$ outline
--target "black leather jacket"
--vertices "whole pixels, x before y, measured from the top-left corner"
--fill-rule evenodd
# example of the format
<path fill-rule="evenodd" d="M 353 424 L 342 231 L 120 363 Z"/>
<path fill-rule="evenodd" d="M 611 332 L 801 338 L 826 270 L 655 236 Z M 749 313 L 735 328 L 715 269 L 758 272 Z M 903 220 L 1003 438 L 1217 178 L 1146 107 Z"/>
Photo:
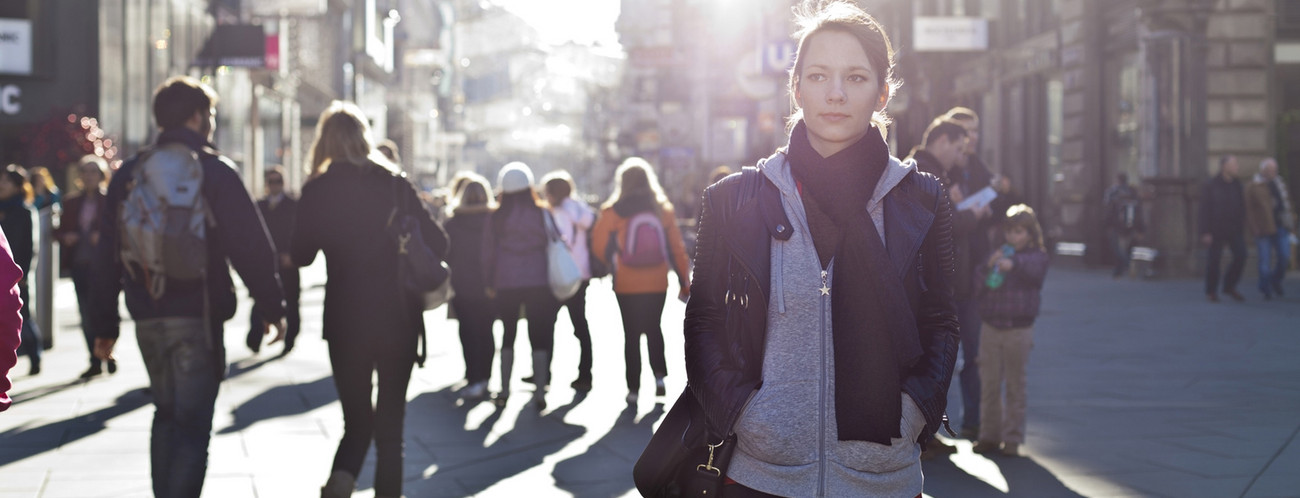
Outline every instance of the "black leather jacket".
<path fill-rule="evenodd" d="M 748 167 L 746 172 L 732 175 L 705 190 L 698 227 L 694 276 L 684 326 L 687 378 L 709 421 L 712 439 L 730 435 L 744 406 L 761 385 L 771 276 L 770 257 L 771 239 L 788 240 L 793 232 L 783 208 L 779 190 L 759 171 Z M 944 420 L 947 392 L 956 360 L 959 327 L 950 279 L 954 273 L 951 229 L 952 207 L 936 176 L 914 171 L 884 197 L 886 241 L 890 259 L 909 266 L 904 282 L 924 353 L 915 363 L 901 366 L 902 389 L 916 401 L 928 421 L 919 443 L 933 436 Z M 919 241 L 910 251 L 895 241 Z M 923 225 L 915 220 L 924 220 L 933 215 L 932 221 Z"/>

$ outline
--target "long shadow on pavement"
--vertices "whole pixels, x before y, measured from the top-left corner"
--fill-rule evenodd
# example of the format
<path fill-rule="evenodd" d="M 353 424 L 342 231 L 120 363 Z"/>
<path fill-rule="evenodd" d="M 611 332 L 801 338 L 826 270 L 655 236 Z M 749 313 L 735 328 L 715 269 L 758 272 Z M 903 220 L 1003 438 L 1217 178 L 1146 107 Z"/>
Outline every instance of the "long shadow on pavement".
<path fill-rule="evenodd" d="M 95 434 L 106 429 L 105 422 L 150 404 L 152 399 L 143 388 L 122 393 L 112 405 L 90 413 L 32 428 L 17 427 L 0 433 L 0 467 L 32 457 Z"/>
<path fill-rule="evenodd" d="M 423 394 L 408 403 L 407 420 L 407 434 L 411 436 L 433 456 L 430 466 L 436 465 L 436 470 L 427 477 L 406 483 L 404 492 L 408 496 L 466 496 L 480 493 L 495 484 L 542 464 L 544 459 L 581 437 L 586 431 L 585 427 L 563 422 L 566 414 L 585 399 L 585 395 L 578 395 L 569 403 L 540 414 L 529 405 L 522 408 L 512 428 L 488 446 L 484 444 L 501 415 L 502 408 L 498 408 L 476 430 L 468 431 L 464 429 L 471 407 L 455 407 L 455 396 L 447 389 L 433 393 Z M 409 443 L 406 475 L 420 475 L 421 470 L 412 468 Z M 520 406 L 512 403 L 506 409 Z"/>
<path fill-rule="evenodd" d="M 633 489 L 632 468 L 651 437 L 654 424 L 665 414 L 664 403 L 656 403 L 655 408 L 637 421 L 636 416 L 639 407 L 631 403 L 620 414 L 615 424 L 606 435 L 589 447 L 587 452 L 556 464 L 553 473 L 558 488 L 571 492 L 574 496 L 589 497 L 620 497 Z"/>
<path fill-rule="evenodd" d="M 220 430 L 217 434 L 228 434 L 243 430 L 258 422 L 280 417 L 295 415 L 314 410 L 337 400 L 337 394 L 333 385 L 333 376 L 327 376 L 310 383 L 277 386 L 267 390 L 250 399 L 232 410 L 235 423 Z"/>
<path fill-rule="evenodd" d="M 948 458 L 924 461 L 925 487 L 925 494 L 937 498 L 951 497 L 974 498 L 1043 497 L 1083 498 L 1083 496 L 1067 487 L 1049 471 L 1028 457 L 1005 457 L 995 456 L 989 458 L 1005 480 L 1008 488 L 1005 493 L 982 479 L 969 473 L 956 465 Z"/>

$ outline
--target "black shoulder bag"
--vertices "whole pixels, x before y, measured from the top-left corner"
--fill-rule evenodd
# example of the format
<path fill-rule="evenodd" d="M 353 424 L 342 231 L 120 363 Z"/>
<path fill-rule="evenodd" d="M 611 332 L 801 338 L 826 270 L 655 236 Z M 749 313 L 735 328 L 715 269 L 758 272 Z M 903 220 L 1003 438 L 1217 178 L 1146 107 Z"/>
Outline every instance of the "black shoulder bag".
<path fill-rule="evenodd" d="M 419 306 L 420 311 L 431 309 L 447 301 L 436 296 L 443 295 L 450 299 L 450 272 L 444 261 L 425 243 L 419 221 L 406 204 L 408 193 L 403 190 L 410 188 L 402 176 L 395 175 L 392 180 L 392 188 L 394 203 L 386 228 L 388 234 L 396 246 L 398 262 L 398 281 L 407 306 Z M 422 367 L 426 356 L 426 340 L 421 333 L 418 362 Z M 415 207 L 421 215 L 428 216 L 422 207 Z M 435 306 L 428 306 L 439 300 Z"/>

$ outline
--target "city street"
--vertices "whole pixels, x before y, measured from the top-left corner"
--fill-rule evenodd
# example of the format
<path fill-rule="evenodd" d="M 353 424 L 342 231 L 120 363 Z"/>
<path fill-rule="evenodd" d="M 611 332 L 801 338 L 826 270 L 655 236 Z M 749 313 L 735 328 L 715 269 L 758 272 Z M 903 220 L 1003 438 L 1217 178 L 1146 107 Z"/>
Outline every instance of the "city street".
<path fill-rule="evenodd" d="M 1196 280 L 1111 280 L 1109 273 L 1056 266 L 1049 274 L 1030 364 L 1028 430 L 1025 458 L 974 455 L 969 441 L 957 441 L 958 454 L 925 463 L 927 497 L 1062 496 L 1275 497 L 1300 496 L 1300 360 L 1300 280 L 1290 279 L 1285 299 L 1266 302 L 1250 291 L 1250 271 L 1241 286 L 1249 301 L 1207 304 Z M 442 309 L 427 313 L 430 360 L 412 376 L 406 419 L 406 495 L 410 497 L 475 496 L 636 496 L 630 470 L 667 406 L 684 385 L 681 331 L 684 304 L 669 298 L 663 318 L 670 369 L 668 398 L 655 398 L 648 367 L 639 404 L 624 403 L 621 323 L 608 278 L 593 285 L 587 294 L 595 353 L 595 388 L 584 397 L 567 388 L 576 375 L 577 344 L 565 312 L 557 323 L 553 389 L 541 414 L 527 405 L 532 387 L 517 380 L 531 372 L 525 333 L 519 339 L 513 396 L 503 409 L 488 403 L 458 407 L 453 393 L 464 373 L 455 326 Z M 47 352 L 43 374 L 27 378 L 25 358 L 13 372 L 15 405 L 0 418 L 0 497 L 80 498 L 149 496 L 149 427 L 152 414 L 145 375 L 129 321 L 118 346 L 119 373 L 82 382 L 76 378 L 87 367 L 70 280 L 60 280 L 57 289 L 57 348 Z M 303 331 L 295 351 L 279 359 L 279 344 L 252 355 L 243 344 L 248 303 L 225 329 L 231 371 L 218 399 L 205 497 L 311 497 L 326 479 L 343 423 L 319 330 L 325 267 L 320 263 L 303 271 Z M 373 451 L 354 496 L 372 496 Z M 949 414 L 958 419 L 960 405 L 955 386 Z"/>

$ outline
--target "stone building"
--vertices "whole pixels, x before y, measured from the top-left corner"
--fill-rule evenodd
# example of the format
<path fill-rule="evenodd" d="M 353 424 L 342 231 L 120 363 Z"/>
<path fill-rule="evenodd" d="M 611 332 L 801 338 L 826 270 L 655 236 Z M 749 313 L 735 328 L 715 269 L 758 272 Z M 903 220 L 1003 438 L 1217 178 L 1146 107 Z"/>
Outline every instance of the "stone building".
<path fill-rule="evenodd" d="M 1300 24 L 1297 2 L 1284 0 L 880 0 L 862 2 L 884 22 L 898 46 L 904 92 L 894 107 L 899 151 L 917 143 L 928 120 L 954 105 L 970 106 L 982 115 L 982 154 L 991 169 L 1009 176 L 1018 189 L 1043 215 L 1045 228 L 1054 240 L 1086 243 L 1088 262 L 1100 263 L 1108 258 L 1101 220 L 1101 193 L 1121 171 L 1140 181 L 1148 201 L 1148 244 L 1161 251 L 1161 267 L 1172 274 L 1197 271 L 1196 206 L 1200 182 L 1215 172 L 1219 158 L 1227 153 L 1239 157 L 1243 176 L 1253 174 L 1263 156 L 1283 155 L 1283 171 L 1293 181 L 1299 170 L 1278 130 L 1294 134 L 1298 127 L 1278 128 L 1300 98 L 1294 88 L 1298 45 L 1285 41 Z M 918 18 L 974 18 L 987 23 L 987 46 L 960 51 L 918 51 Z"/>

